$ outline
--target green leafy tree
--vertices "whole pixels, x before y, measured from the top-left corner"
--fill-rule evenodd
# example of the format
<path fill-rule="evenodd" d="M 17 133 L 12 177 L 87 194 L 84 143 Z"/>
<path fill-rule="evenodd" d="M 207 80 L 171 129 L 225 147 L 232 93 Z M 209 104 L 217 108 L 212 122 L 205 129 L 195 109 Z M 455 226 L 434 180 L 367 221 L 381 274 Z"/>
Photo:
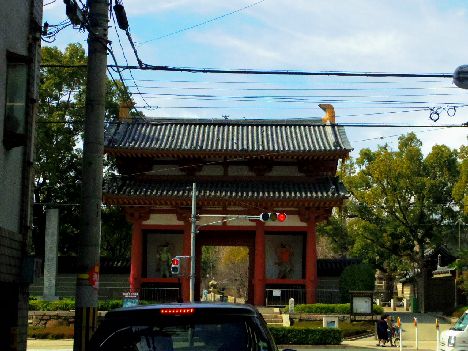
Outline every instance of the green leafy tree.
<path fill-rule="evenodd" d="M 463 209 L 463 216 L 464 214 L 465 224 L 468 217 L 468 146 L 462 146 L 459 151 L 460 169 L 460 175 L 459 179 L 455 185 L 453 189 L 453 196 L 456 201 L 461 209 Z"/>
<path fill-rule="evenodd" d="M 351 265 L 345 268 L 340 276 L 339 283 L 339 287 L 341 299 L 342 302 L 350 302 L 350 291 L 374 291 L 375 283 L 375 269 L 371 265 L 367 264 L 354 264 L 356 265 Z"/>
<path fill-rule="evenodd" d="M 343 212 L 347 206 L 343 204 L 343 208 L 335 213 L 326 221 L 318 224 L 317 229 L 317 234 L 327 240 L 328 247 L 337 257 L 344 258 L 352 255 L 351 249 L 353 248 L 355 241 L 349 230 L 350 226 L 349 220 Z"/>
<path fill-rule="evenodd" d="M 356 162 L 356 172 L 344 178 L 345 184 L 352 195 L 349 203 L 350 211 L 359 217 L 348 230 L 354 238 L 352 251 L 385 272 L 390 272 L 411 267 L 424 269 L 424 254 L 425 250 L 444 242 L 445 238 L 453 235 L 453 224 L 456 220 L 459 212 L 452 195 L 453 188 L 459 179 L 459 168 L 456 151 L 442 145 L 436 145 L 425 158 L 421 150 L 421 142 L 411 133 L 399 138 L 398 150 L 392 151 L 386 146 L 381 146 L 375 152 L 364 148 Z"/>
<path fill-rule="evenodd" d="M 44 257 L 45 210 L 49 207 L 59 207 L 59 253 L 63 255 L 72 255 L 76 253 L 76 244 L 80 229 L 79 206 L 81 189 L 82 137 L 84 125 L 86 86 L 86 69 L 82 68 L 46 67 L 41 70 L 37 119 L 36 138 L 34 208 L 33 248 L 37 256 Z M 63 52 L 55 47 L 42 47 L 42 64 L 83 65 L 87 63 L 87 59 L 84 48 L 79 44 L 69 44 Z M 111 81 L 107 81 L 106 108 L 106 121 L 114 120 L 118 112 L 118 102 L 123 98 L 122 85 L 116 87 Z M 127 226 L 103 226 L 103 244 L 108 254 L 110 246 L 105 241 L 118 241 L 125 244 L 120 238 L 121 234 L 118 229 L 126 230 Z M 108 216 L 103 215 L 104 218 L 113 217 L 117 222 L 116 212 L 111 210 Z M 106 163 L 108 171 L 112 171 L 112 163 Z M 121 248 L 116 251 L 117 257 L 122 255 Z M 112 227 L 111 233 L 106 233 L 107 227 Z"/>

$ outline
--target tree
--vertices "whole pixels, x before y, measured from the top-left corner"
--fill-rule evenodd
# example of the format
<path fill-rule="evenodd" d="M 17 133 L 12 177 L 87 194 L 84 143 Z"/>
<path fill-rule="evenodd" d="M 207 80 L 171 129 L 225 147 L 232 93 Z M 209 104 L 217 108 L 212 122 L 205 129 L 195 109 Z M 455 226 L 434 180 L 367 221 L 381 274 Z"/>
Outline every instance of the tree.
<path fill-rule="evenodd" d="M 354 264 L 356 265 L 351 265 L 345 268 L 340 276 L 339 283 L 339 287 L 341 299 L 342 302 L 350 302 L 350 291 L 374 291 L 375 283 L 375 271 L 370 265 L 366 264 Z"/>
<path fill-rule="evenodd" d="M 37 119 L 36 140 L 35 171 L 33 246 L 36 256 L 44 257 L 45 211 L 47 207 L 58 206 L 60 211 L 59 248 L 59 253 L 63 255 L 72 255 L 76 253 L 76 243 L 79 232 L 79 207 L 81 187 L 81 172 L 82 152 L 81 147 L 84 122 L 86 87 L 86 70 L 82 68 L 47 67 L 41 70 Z M 84 48 L 79 44 L 69 44 L 63 52 L 55 47 L 42 47 L 42 64 L 83 65 L 87 63 L 87 59 Z M 116 87 L 112 82 L 108 80 L 107 84 L 106 107 L 106 121 L 115 120 L 118 112 L 118 103 L 124 94 L 121 89 L 122 85 Z M 114 225 L 112 232 L 117 235 L 116 229 Z M 111 233 L 102 238 L 112 237 Z M 121 256 L 120 250 L 116 255 Z M 127 228 L 120 226 L 121 230 Z"/>
<path fill-rule="evenodd" d="M 226 287 L 229 293 L 237 297 L 247 299 L 249 270 L 249 248 L 242 246 L 228 246 L 220 248 L 220 261 L 217 269 L 218 279 L 221 284 L 219 285 Z"/>
<path fill-rule="evenodd" d="M 344 258 L 350 256 L 352 247 L 353 247 L 354 243 L 353 237 L 349 231 L 350 225 L 346 216 L 343 212 L 347 206 L 343 204 L 343 207 L 331 215 L 327 221 L 319 223 L 317 227 L 317 233 L 320 239 L 326 239 L 328 244 L 327 246 L 337 257 Z"/>
<path fill-rule="evenodd" d="M 453 197 L 457 202 L 463 213 L 465 217 L 465 223 L 468 218 L 468 146 L 462 146 L 459 151 L 460 169 L 460 175 L 459 179 L 455 185 L 453 189 Z"/>
<path fill-rule="evenodd" d="M 374 264 L 385 272 L 390 272 L 412 266 L 424 271 L 424 251 L 444 242 L 444 237 L 452 233 L 453 224 L 457 219 L 459 210 L 452 196 L 452 191 L 459 178 L 459 170 L 456 151 L 442 145 L 436 145 L 425 158 L 421 151 L 421 142 L 411 133 L 399 138 L 398 150 L 393 151 L 387 146 L 381 146 L 375 152 L 364 148 L 356 162 L 356 171 L 343 179 L 352 196 L 349 203 L 350 211 L 358 216 L 352 228 L 348 228 L 354 238 L 353 253 L 364 255 L 367 261 Z"/>

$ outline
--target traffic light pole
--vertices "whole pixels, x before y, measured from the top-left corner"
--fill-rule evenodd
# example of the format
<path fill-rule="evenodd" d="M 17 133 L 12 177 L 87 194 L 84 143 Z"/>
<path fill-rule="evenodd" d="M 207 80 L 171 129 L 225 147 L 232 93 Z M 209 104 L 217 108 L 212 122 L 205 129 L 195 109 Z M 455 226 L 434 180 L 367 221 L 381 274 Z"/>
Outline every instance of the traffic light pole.
<path fill-rule="evenodd" d="M 191 220 L 192 224 L 191 229 L 191 243 L 190 276 L 190 302 L 194 302 L 195 278 L 195 243 L 196 229 L 197 231 L 196 224 L 196 184 L 194 181 L 192 192 L 192 211 Z"/>

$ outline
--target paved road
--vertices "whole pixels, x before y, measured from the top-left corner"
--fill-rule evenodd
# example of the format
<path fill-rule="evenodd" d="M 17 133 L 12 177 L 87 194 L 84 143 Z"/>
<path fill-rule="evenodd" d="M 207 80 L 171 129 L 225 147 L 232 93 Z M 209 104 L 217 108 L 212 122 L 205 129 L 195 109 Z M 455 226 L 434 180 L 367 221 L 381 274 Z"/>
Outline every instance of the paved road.
<path fill-rule="evenodd" d="M 413 322 L 415 316 L 418 321 L 418 351 L 436 351 L 436 339 L 437 335 L 435 325 L 437 316 L 430 314 L 415 314 L 407 312 L 385 312 L 391 315 L 395 319 L 399 316 L 402 324 L 403 334 L 402 340 L 404 350 L 416 350 L 416 329 Z M 281 346 L 280 349 L 291 348 L 303 351 L 324 349 L 328 351 L 348 349 L 362 350 L 377 349 L 381 350 L 384 349 L 399 351 L 398 347 L 388 347 L 384 348 L 376 346 L 376 341 L 375 336 L 351 341 L 345 340 L 340 346 L 322 346 L 318 345 L 310 346 Z M 29 339 L 27 351 L 72 351 L 73 347 L 73 339 L 53 340 L 39 340 Z M 447 330 L 450 326 L 450 322 L 439 317 L 440 327 L 440 331 Z"/>

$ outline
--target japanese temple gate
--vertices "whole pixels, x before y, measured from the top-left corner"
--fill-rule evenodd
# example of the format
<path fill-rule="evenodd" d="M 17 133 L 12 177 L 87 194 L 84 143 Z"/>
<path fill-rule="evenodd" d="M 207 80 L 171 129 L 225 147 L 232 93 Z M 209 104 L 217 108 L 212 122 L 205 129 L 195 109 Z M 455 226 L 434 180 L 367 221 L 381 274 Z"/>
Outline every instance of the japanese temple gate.
<path fill-rule="evenodd" d="M 351 147 L 342 126 L 323 121 L 248 120 L 154 119 L 150 121 L 136 120 L 120 122 L 106 131 L 105 152 L 116 159 L 120 176 L 105 184 L 103 199 L 106 204 L 124 206 L 128 220 L 132 222 L 132 234 L 130 287 L 134 292 L 146 286 L 166 288 L 179 286 L 179 279 L 168 275 L 167 268 L 157 262 L 157 258 L 166 260 L 167 256 L 189 256 L 191 248 L 191 214 L 192 182 L 197 184 L 197 214 L 225 214 L 227 220 L 218 224 L 206 225 L 214 220 L 204 216 L 197 221 L 200 229 L 196 237 L 196 279 L 195 300 L 199 299 L 200 292 L 201 247 L 205 245 L 230 246 L 247 246 L 249 250 L 249 287 L 248 302 L 264 306 L 266 289 L 302 288 L 307 303 L 314 303 L 317 283 L 316 224 L 330 216 L 333 207 L 341 206 L 348 193 L 336 176 L 338 160 L 348 158 Z M 232 218 L 238 215 L 258 216 L 262 212 L 281 212 L 288 213 L 286 222 L 264 222 L 254 219 Z M 182 300 L 189 301 L 189 280 L 186 276 L 180 280 Z"/>

